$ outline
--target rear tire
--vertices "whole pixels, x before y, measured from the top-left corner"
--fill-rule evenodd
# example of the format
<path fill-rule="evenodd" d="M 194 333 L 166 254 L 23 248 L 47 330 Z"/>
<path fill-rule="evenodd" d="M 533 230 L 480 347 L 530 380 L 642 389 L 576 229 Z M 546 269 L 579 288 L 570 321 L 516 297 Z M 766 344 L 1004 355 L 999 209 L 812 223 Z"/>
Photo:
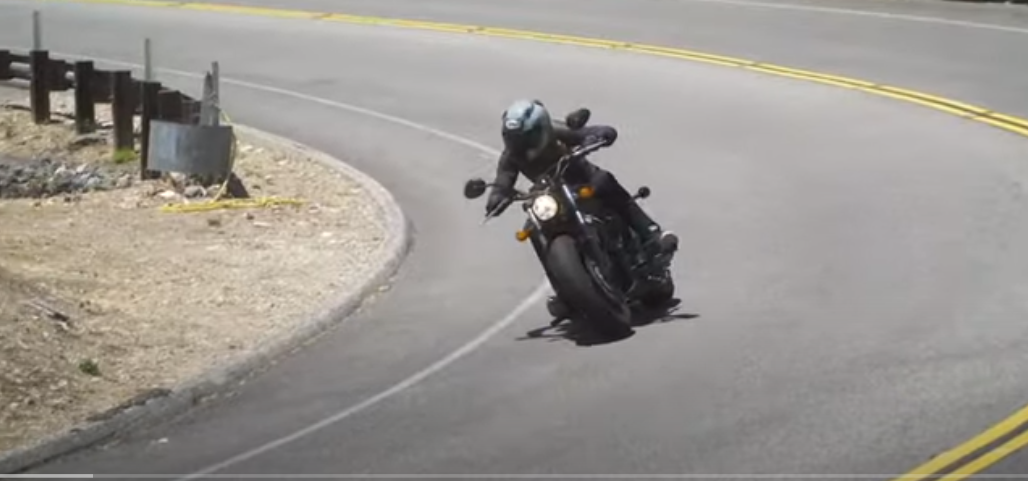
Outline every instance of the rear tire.
<path fill-rule="evenodd" d="M 603 334 L 616 337 L 624 337 L 632 333 L 630 309 L 624 301 L 618 301 L 609 297 L 599 283 L 587 269 L 583 258 L 573 238 L 564 234 L 554 239 L 550 244 L 545 258 L 551 275 L 553 286 L 559 297 L 569 304 L 574 310 L 585 315 L 588 322 Z"/>

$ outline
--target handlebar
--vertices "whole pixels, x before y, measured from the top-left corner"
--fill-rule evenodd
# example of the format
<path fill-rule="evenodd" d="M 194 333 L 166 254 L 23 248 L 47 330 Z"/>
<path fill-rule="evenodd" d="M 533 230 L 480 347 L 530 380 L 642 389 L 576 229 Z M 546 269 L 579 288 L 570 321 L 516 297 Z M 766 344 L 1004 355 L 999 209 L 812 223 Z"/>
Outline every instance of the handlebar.
<path fill-rule="evenodd" d="M 564 161 L 582 157 L 607 146 L 607 141 L 601 140 L 596 142 L 579 147 L 578 147 L 571 152 L 562 157 Z"/>
<path fill-rule="evenodd" d="M 582 146 L 577 147 L 570 152 L 562 156 L 554 167 L 562 171 L 572 160 L 580 158 L 607 146 L 606 141 L 601 140 L 596 142 Z M 494 210 L 487 213 L 485 218 L 483 224 L 503 211 L 513 203 L 532 199 L 536 194 L 520 190 L 515 187 L 510 188 L 511 193 L 504 202 L 500 203 Z"/>

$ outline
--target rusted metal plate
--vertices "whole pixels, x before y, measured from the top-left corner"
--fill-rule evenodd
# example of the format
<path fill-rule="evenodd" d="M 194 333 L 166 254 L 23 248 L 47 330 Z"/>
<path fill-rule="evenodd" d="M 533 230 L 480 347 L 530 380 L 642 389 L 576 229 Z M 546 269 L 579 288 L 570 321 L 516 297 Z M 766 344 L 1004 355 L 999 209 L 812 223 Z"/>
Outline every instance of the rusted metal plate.
<path fill-rule="evenodd" d="M 210 175 L 227 174 L 231 167 L 231 152 L 233 137 L 231 126 L 212 126 L 192 125 L 156 120 L 151 120 L 149 150 L 149 169 L 167 172 L 176 172 L 193 175 Z"/>

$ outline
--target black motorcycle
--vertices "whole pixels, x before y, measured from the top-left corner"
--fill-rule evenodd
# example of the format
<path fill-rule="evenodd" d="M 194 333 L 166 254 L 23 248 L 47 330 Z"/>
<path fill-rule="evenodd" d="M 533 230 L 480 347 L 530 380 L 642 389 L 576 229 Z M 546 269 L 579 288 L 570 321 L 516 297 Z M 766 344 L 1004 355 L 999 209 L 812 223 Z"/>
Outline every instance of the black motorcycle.
<path fill-rule="evenodd" d="M 483 223 L 498 215 L 514 202 L 521 202 L 528 218 L 523 228 L 516 233 L 518 241 L 530 240 L 560 303 L 567 307 L 567 312 L 555 312 L 555 302 L 549 305 L 551 313 L 557 320 L 568 319 L 586 322 L 602 334 L 621 338 L 632 333 L 631 316 L 633 307 L 651 308 L 666 302 L 674 296 L 675 286 L 669 268 L 672 254 L 661 254 L 658 246 L 644 246 L 640 238 L 617 213 L 603 205 L 590 185 L 571 185 L 565 182 L 563 173 L 577 159 L 604 147 L 603 141 L 579 147 L 563 157 L 526 192 L 514 188 L 506 202 L 487 214 Z M 465 183 L 464 194 L 469 200 L 481 197 L 491 185 L 480 178 L 474 178 Z M 648 198 L 651 190 L 643 185 L 633 197 L 637 199 Z"/>

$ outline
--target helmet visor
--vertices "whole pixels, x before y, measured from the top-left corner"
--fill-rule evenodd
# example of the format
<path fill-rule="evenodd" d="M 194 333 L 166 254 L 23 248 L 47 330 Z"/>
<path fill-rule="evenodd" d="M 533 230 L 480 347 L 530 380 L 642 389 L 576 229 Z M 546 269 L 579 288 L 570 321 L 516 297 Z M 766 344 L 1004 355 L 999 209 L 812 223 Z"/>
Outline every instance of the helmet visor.
<path fill-rule="evenodd" d="M 503 133 L 503 138 L 505 145 L 509 151 L 518 155 L 524 155 L 532 153 L 538 153 L 547 141 L 544 129 L 532 129 L 528 131 L 514 130 L 505 130 Z"/>

